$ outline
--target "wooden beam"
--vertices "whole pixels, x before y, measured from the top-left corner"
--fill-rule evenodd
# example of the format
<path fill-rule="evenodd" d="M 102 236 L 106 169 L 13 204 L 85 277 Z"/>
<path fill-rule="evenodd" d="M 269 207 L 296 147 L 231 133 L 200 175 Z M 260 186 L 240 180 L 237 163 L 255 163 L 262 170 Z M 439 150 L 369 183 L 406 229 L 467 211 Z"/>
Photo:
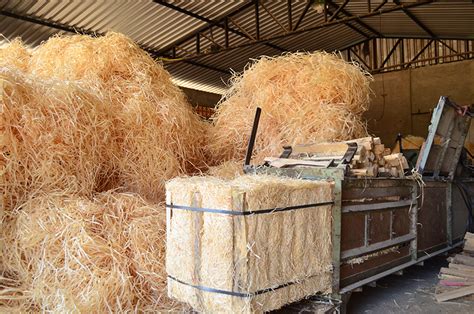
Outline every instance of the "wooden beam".
<path fill-rule="evenodd" d="M 474 286 L 469 286 L 461 288 L 454 290 L 445 292 L 440 294 L 436 294 L 435 297 L 438 302 L 442 302 L 447 301 L 465 296 L 469 295 L 474 294 Z"/>

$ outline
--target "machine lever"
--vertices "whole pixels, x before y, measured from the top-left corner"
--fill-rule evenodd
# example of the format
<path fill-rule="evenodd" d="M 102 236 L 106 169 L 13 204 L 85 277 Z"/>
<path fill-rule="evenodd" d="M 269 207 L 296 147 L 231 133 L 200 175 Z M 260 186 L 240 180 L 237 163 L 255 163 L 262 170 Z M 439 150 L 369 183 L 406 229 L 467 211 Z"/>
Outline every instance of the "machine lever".
<path fill-rule="evenodd" d="M 256 138 L 256 135 L 258 127 L 261 112 L 261 108 L 257 107 L 256 109 L 255 116 L 253 123 L 251 134 L 248 145 L 247 150 L 244 166 L 249 166 L 250 164 L 251 159 L 255 142 Z"/>

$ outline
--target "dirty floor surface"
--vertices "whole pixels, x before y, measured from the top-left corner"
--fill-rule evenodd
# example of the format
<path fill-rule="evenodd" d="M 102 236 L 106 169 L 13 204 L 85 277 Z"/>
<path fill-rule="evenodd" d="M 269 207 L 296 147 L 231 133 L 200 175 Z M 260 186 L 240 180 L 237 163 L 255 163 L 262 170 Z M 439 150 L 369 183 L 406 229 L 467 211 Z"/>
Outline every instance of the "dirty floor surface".
<path fill-rule="evenodd" d="M 437 276 L 441 267 L 447 267 L 448 263 L 445 256 L 441 256 L 425 261 L 424 266 L 413 266 L 405 269 L 403 275 L 391 275 L 377 281 L 376 287 L 371 287 L 365 286 L 362 292 L 353 292 L 347 307 L 347 313 L 351 314 L 372 313 L 376 314 L 403 313 L 456 313 L 454 314 L 474 313 L 474 301 L 462 301 L 454 300 L 450 302 L 441 303 L 437 303 L 434 298 L 435 288 L 438 281 Z M 316 301 L 307 300 L 302 302 L 290 305 L 278 311 L 278 313 L 315 313 Z"/>

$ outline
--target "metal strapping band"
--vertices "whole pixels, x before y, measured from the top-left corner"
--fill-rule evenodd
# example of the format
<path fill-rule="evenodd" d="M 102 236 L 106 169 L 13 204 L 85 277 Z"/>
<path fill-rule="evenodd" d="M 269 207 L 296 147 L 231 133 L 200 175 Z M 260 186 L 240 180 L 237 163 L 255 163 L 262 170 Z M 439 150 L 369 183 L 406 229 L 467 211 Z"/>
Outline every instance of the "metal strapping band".
<path fill-rule="evenodd" d="M 227 210 L 206 208 L 202 208 L 187 206 L 170 204 L 166 204 L 166 207 L 170 209 L 178 209 L 199 212 L 204 212 L 221 214 L 242 216 L 258 214 L 272 213 L 293 210 L 306 208 L 323 206 L 335 204 L 331 201 L 329 202 L 315 203 L 311 204 L 299 205 L 284 207 L 279 207 L 271 209 L 267 209 L 252 211 L 244 211 L 246 212 Z"/>
<path fill-rule="evenodd" d="M 250 293 L 246 293 L 229 291 L 218 289 L 197 285 L 190 284 L 182 281 L 172 276 L 168 275 L 168 278 L 173 280 L 181 284 L 183 284 L 197 289 L 202 291 L 221 294 L 245 298 L 256 296 L 264 293 L 280 289 L 297 283 L 299 282 L 292 282 L 284 284 L 281 285 L 274 288 L 269 288 L 257 291 L 258 292 Z M 313 276 L 305 278 L 305 280 L 310 278 Z"/>

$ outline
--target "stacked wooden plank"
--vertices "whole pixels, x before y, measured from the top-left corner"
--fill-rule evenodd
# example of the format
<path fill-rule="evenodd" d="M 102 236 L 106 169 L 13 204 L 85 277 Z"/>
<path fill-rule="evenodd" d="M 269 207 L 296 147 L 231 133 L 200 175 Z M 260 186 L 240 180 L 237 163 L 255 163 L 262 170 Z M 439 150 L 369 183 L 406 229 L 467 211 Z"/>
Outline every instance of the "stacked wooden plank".
<path fill-rule="evenodd" d="M 450 263 L 447 268 L 441 268 L 440 275 L 440 281 L 437 288 L 435 297 L 438 302 L 443 302 L 461 298 L 469 300 L 474 300 L 474 233 L 466 233 L 464 249 L 461 253 L 449 258 Z"/>
<path fill-rule="evenodd" d="M 358 149 L 351 163 L 350 167 L 351 169 L 349 173 L 350 175 L 360 177 L 375 177 L 379 176 L 386 177 L 404 177 L 404 170 L 410 168 L 406 159 L 401 153 L 392 154 L 391 149 L 382 144 L 379 137 L 366 137 L 347 141 L 346 143 L 358 143 Z"/>

